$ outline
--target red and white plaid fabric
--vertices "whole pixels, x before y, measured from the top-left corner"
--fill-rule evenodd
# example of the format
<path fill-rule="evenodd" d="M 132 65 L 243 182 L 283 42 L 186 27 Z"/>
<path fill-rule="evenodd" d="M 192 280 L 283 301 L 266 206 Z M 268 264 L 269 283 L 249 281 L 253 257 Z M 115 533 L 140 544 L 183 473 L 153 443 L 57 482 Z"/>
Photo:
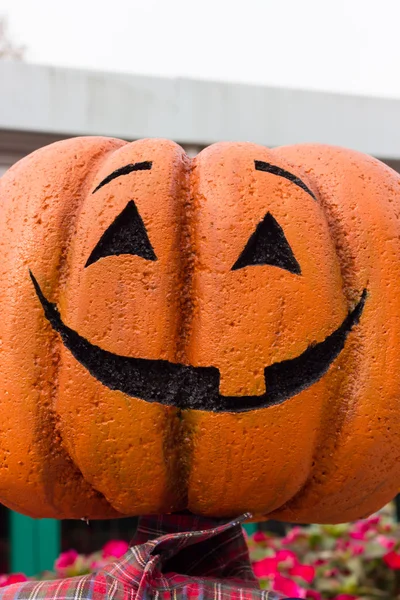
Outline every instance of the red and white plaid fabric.
<path fill-rule="evenodd" d="M 92 574 L 60 580 L 18 583 L 0 589 L 0 600 L 158 600 L 278 600 L 284 597 L 272 592 L 260 590 L 252 570 L 241 524 L 249 515 L 230 521 L 213 520 L 189 515 L 176 515 L 142 517 L 131 547 L 123 557 Z"/>

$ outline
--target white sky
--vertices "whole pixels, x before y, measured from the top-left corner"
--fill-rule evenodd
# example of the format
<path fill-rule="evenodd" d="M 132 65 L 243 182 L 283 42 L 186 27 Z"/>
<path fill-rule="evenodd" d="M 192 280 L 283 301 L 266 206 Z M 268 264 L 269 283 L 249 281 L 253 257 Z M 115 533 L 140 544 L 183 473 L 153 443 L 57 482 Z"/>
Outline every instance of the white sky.
<path fill-rule="evenodd" d="M 0 14 L 8 16 L 11 32 L 16 42 L 26 45 L 28 61 L 66 66 L 170 76 L 184 76 L 356 93 L 400 97 L 400 0 L 66 0 L 0 0 Z"/>

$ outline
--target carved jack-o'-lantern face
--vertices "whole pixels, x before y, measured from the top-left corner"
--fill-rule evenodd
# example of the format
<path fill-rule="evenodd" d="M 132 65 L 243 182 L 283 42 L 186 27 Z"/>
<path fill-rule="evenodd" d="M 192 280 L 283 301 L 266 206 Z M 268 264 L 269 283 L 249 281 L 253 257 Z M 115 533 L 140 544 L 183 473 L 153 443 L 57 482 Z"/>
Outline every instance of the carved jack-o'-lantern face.
<path fill-rule="evenodd" d="M 353 152 L 318 145 L 271 150 L 251 144 L 215 144 L 191 161 L 177 145 L 163 140 L 145 140 L 131 144 L 100 138 L 82 138 L 47 147 L 21 162 L 2 179 L 0 197 L 6 217 L 0 227 L 3 268 L 0 275 L 2 312 L 0 366 L 2 377 L 0 392 L 5 426 L 0 441 L 4 454 L 0 498 L 5 504 L 36 516 L 101 517 L 188 509 L 204 515 L 234 515 L 244 510 L 294 521 L 343 521 L 368 513 L 390 498 L 397 488 L 400 450 L 398 404 L 400 389 L 398 335 L 399 294 L 393 289 L 399 279 L 399 222 L 393 199 L 397 199 L 399 177 L 379 162 Z M 383 363 L 392 377 L 381 377 Z"/>
<path fill-rule="evenodd" d="M 339 326 L 322 341 L 306 348 L 300 355 L 268 366 L 264 368 L 265 392 L 258 395 L 240 395 L 225 396 L 219 393 L 219 369 L 213 366 L 201 366 L 183 365 L 165 360 L 123 356 L 105 350 L 87 340 L 64 323 L 56 306 L 45 297 L 35 276 L 31 273 L 33 283 L 48 320 L 61 336 L 65 345 L 75 357 L 98 380 L 112 390 L 119 390 L 127 395 L 184 409 L 193 409 L 236 412 L 265 407 L 282 402 L 302 391 L 322 377 L 343 348 L 346 339 L 354 324 L 358 322 L 363 309 L 366 296 L 366 288 L 362 294 L 361 299 Z M 129 200 L 125 207 L 103 234 L 88 258 L 85 267 L 109 256 L 129 255 L 141 257 L 145 260 L 156 261 L 157 257 L 148 236 L 146 228 L 133 200 Z M 294 275 L 301 275 L 301 268 L 295 257 L 282 229 L 269 210 L 252 233 L 240 255 L 231 268 L 232 271 L 254 266 L 268 266 L 283 269 Z M 315 195 L 300 178 L 284 169 L 259 160 L 254 160 L 254 169 L 285 178 L 316 200 Z M 118 178 L 134 172 L 150 170 L 152 166 L 151 160 L 121 166 L 104 178 L 96 187 L 94 193 Z M 219 334 L 224 337 L 224 330 Z"/>

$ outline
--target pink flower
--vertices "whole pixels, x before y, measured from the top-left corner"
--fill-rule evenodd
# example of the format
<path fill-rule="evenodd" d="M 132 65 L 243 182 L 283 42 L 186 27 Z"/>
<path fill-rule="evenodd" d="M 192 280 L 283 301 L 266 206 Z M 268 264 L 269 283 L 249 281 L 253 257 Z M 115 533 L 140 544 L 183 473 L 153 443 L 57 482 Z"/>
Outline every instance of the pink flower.
<path fill-rule="evenodd" d="M 256 531 L 258 532 L 254 533 L 253 538 L 254 542 L 259 543 L 265 542 L 268 541 L 269 538 L 264 532 L 260 531 Z"/>
<path fill-rule="evenodd" d="M 350 533 L 350 537 L 353 539 L 364 541 L 367 539 L 367 535 L 368 529 L 362 528 L 361 527 L 351 532 Z"/>
<path fill-rule="evenodd" d="M 58 572 L 63 572 L 68 568 L 74 565 L 75 562 L 78 557 L 78 553 L 75 549 L 71 549 L 59 555 L 55 562 L 55 570 Z"/>
<path fill-rule="evenodd" d="M 302 588 L 293 581 L 283 576 L 278 573 L 274 578 L 272 585 L 272 590 L 282 593 L 289 597 L 294 597 L 303 599 L 306 598 L 306 590 Z"/>
<path fill-rule="evenodd" d="M 282 544 L 290 544 L 297 541 L 300 537 L 301 538 L 305 537 L 305 533 L 300 527 L 296 526 L 292 528 L 282 540 Z"/>
<path fill-rule="evenodd" d="M 351 542 L 348 540 L 343 539 L 339 538 L 336 543 L 335 549 L 339 551 L 347 551 L 349 547 Z"/>
<path fill-rule="evenodd" d="M 89 567 L 91 572 L 95 571 L 101 568 L 104 568 L 108 563 L 108 561 L 106 560 L 94 560 L 90 563 Z"/>
<path fill-rule="evenodd" d="M 359 598 L 358 597 L 351 594 L 339 594 L 333 599 L 336 600 L 359 600 Z"/>
<path fill-rule="evenodd" d="M 330 578 L 337 577 L 339 574 L 340 573 L 338 569 L 336 568 L 330 568 L 332 569 L 327 569 L 324 573 L 324 577 Z"/>
<path fill-rule="evenodd" d="M 352 556 L 356 556 L 360 555 L 364 553 L 365 549 L 364 545 L 362 543 L 358 543 L 352 539 L 353 540 L 338 539 L 336 545 L 336 550 L 341 551 L 349 551 Z"/>
<path fill-rule="evenodd" d="M 268 557 L 258 561 L 254 562 L 252 566 L 253 566 L 253 570 L 256 577 L 261 578 L 269 577 L 276 574 L 278 570 L 278 560 L 274 557 Z"/>
<path fill-rule="evenodd" d="M 289 570 L 289 575 L 302 578 L 305 582 L 311 583 L 315 576 L 315 571 L 314 566 L 297 564 Z"/>
<path fill-rule="evenodd" d="M 118 558 L 122 557 L 128 550 L 129 544 L 122 540 L 111 540 L 105 544 L 102 551 L 102 557 L 105 558 L 113 557 Z"/>
<path fill-rule="evenodd" d="M 279 568 L 288 568 L 291 575 L 301 577 L 306 581 L 310 581 L 314 578 L 315 572 L 314 567 L 307 565 L 301 565 L 295 553 L 289 550 L 278 550 L 274 557 L 267 557 L 259 561 L 253 562 L 253 570 L 256 576 L 260 578 L 264 578 L 274 576 L 279 574 Z"/>
<path fill-rule="evenodd" d="M 395 551 L 390 551 L 390 552 L 383 556 L 383 559 L 389 568 L 396 570 L 400 569 L 400 553 L 399 553 Z"/>
<path fill-rule="evenodd" d="M 291 568 L 300 563 L 296 555 L 293 551 L 287 550 L 279 550 L 276 554 L 276 558 L 279 564 L 280 563 L 286 563 L 287 568 Z"/>
<path fill-rule="evenodd" d="M 364 546 L 362 544 L 352 543 L 354 544 L 350 544 L 349 549 L 351 553 L 352 556 L 358 556 L 363 554 L 365 550 Z"/>
<path fill-rule="evenodd" d="M 15 574 L 5 575 L 1 575 L 0 578 L 0 587 L 4 587 L 13 584 L 28 581 L 28 578 L 22 573 L 13 573 Z"/>
<path fill-rule="evenodd" d="M 350 537 L 353 539 L 362 540 L 366 540 L 368 536 L 366 535 L 369 533 L 375 533 L 377 530 L 377 526 L 380 521 L 380 517 L 376 516 L 368 519 L 355 522 L 350 531 Z"/>
<path fill-rule="evenodd" d="M 325 559 L 319 558 L 315 560 L 313 564 L 315 565 L 313 566 L 319 566 L 326 565 L 328 561 Z"/>
<path fill-rule="evenodd" d="M 388 550 L 392 550 L 394 547 L 396 543 L 397 542 L 393 539 L 383 535 L 378 535 L 376 538 L 377 542 L 384 548 Z"/>

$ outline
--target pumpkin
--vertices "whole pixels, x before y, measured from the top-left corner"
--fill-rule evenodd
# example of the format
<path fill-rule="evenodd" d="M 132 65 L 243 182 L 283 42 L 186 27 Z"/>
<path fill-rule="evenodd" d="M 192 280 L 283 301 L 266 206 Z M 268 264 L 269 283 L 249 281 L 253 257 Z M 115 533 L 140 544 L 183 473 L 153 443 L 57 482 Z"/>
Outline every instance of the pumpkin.
<path fill-rule="evenodd" d="M 391 499 L 397 491 L 400 472 L 400 178 L 394 171 L 368 155 L 317 144 L 271 149 L 248 143 L 220 143 L 208 147 L 192 161 L 177 144 L 164 140 L 142 140 L 131 143 L 96 136 L 63 141 L 41 149 L 17 163 L 0 181 L 0 346 L 0 502 L 32 517 L 101 518 L 189 510 L 199 515 L 230 516 L 249 511 L 255 516 L 303 522 L 339 522 L 364 517 Z"/>

